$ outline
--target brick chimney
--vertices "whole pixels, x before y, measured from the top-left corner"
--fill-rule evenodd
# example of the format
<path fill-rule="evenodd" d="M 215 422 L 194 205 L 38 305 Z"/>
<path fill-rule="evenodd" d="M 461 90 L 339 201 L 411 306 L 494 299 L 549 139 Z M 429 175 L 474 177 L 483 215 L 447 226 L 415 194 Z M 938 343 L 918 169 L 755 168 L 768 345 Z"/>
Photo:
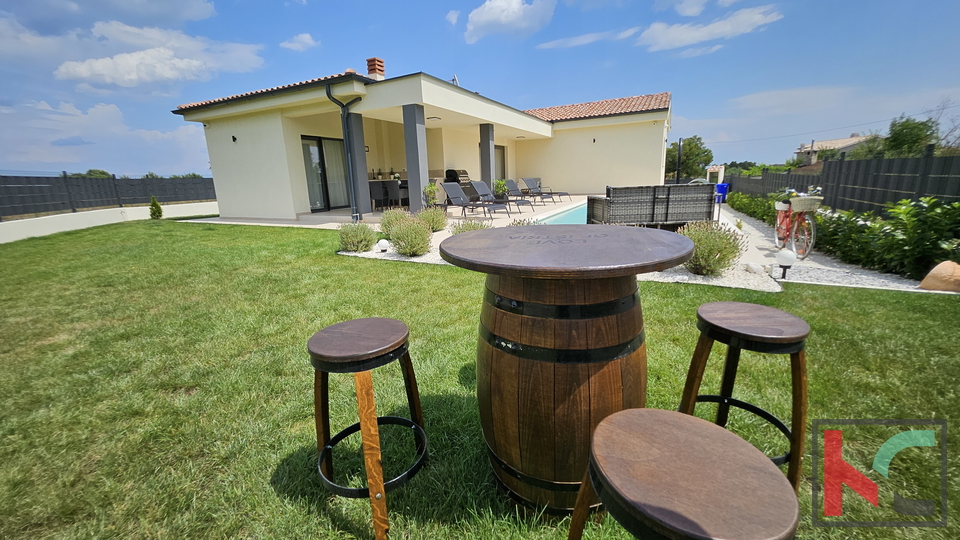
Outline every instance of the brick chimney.
<path fill-rule="evenodd" d="M 379 81 L 385 79 L 384 61 L 381 58 L 374 57 L 366 59 L 369 78 Z"/>

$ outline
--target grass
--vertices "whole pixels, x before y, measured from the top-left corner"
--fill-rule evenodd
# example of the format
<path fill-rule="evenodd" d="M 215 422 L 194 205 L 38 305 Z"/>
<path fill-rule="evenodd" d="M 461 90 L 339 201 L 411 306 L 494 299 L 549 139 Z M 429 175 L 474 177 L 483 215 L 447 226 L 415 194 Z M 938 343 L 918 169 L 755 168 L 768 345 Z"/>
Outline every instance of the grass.
<path fill-rule="evenodd" d="M 356 317 L 386 316 L 408 323 L 431 453 L 429 465 L 409 484 L 387 496 L 393 538 L 565 538 L 568 521 L 519 513 L 495 488 L 482 441 L 475 392 L 475 340 L 483 275 L 456 268 L 336 256 L 336 231 L 178 223 L 164 220 L 123 223 L 0 245 L 3 275 L 0 285 L 0 523 L 1 538 L 372 538 L 367 501 L 329 497 L 316 479 L 311 370 L 305 350 L 307 337 L 324 326 Z M 757 302 L 804 316 L 814 330 L 808 343 L 811 418 L 947 418 L 958 410 L 956 329 L 960 308 L 957 297 L 789 284 L 781 294 L 693 285 L 641 283 L 649 355 L 649 407 L 676 409 L 696 335 L 694 311 L 701 303 L 724 300 Z M 789 417 L 789 371 L 783 357 L 743 353 L 735 395 Z M 960 531 L 954 509 L 947 529 L 814 529 L 810 523 L 810 480 L 802 484 L 800 538 L 955 538 Z M 901 495 L 920 498 L 939 487 L 915 449 L 893 464 Z M 379 414 L 402 413 L 406 404 L 398 365 L 374 372 Z M 773 453 L 786 447 L 780 435 L 750 416 L 733 412 L 730 426 L 762 449 Z M 331 375 L 333 430 L 357 421 L 350 377 Z M 845 441 L 845 458 L 865 471 L 886 434 L 882 430 Z M 356 435 L 336 455 L 339 481 L 356 485 L 363 481 Z M 387 473 L 401 471 L 412 443 L 397 433 L 384 433 Z M 610 517 L 586 529 L 586 538 L 628 538 L 627 534 Z M 718 388 L 723 352 L 716 346 L 704 383 L 704 391 Z M 950 496 L 957 494 L 957 437 L 949 445 Z M 846 508 L 869 512 L 847 489 Z M 882 492 L 880 505 L 890 509 L 890 489 Z M 704 403 L 697 414 L 710 418 L 711 408 Z M 809 453 L 803 465 L 810 475 Z"/>

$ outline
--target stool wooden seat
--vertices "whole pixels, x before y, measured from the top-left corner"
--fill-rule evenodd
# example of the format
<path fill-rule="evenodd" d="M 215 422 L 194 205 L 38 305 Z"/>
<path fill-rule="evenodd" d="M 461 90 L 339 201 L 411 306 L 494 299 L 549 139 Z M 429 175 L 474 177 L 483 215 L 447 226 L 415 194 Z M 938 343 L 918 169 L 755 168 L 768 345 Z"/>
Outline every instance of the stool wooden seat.
<path fill-rule="evenodd" d="M 738 302 L 717 302 L 701 305 L 697 312 L 697 326 L 701 333 L 692 358 L 678 412 L 693 415 L 697 401 L 717 402 L 718 406 L 716 424 L 726 427 L 730 405 L 751 412 L 770 422 L 786 436 L 790 443 L 790 450 L 784 455 L 772 458 L 776 466 L 789 462 L 787 479 L 798 490 L 804 444 L 807 412 L 807 379 L 804 346 L 811 327 L 800 318 L 772 307 Z M 790 355 L 792 383 L 792 415 L 790 428 L 770 413 L 752 404 L 732 398 L 741 349 L 763 353 Z M 698 395 L 703 375 L 714 341 L 720 341 L 728 346 L 719 395 Z"/>
<path fill-rule="evenodd" d="M 308 340 L 308 349 L 315 372 L 314 397 L 318 453 L 318 469 L 321 481 L 327 489 L 338 495 L 354 498 L 370 497 L 374 529 L 377 540 L 386 538 L 389 529 L 385 494 L 405 483 L 416 474 L 425 462 L 427 453 L 420 400 L 407 342 L 409 334 L 408 328 L 403 322 L 386 318 L 366 318 L 347 321 L 326 327 Z M 374 397 L 371 370 L 399 359 L 400 361 L 411 419 L 393 417 L 377 417 Z M 379 426 L 383 424 L 393 424 L 411 428 L 415 435 L 417 455 L 412 467 L 392 480 L 385 482 L 381 462 Z M 353 373 L 360 421 L 331 438 L 330 434 L 328 373 Z M 358 489 L 333 484 L 332 447 L 357 430 L 361 432 L 367 487 Z"/>
<path fill-rule="evenodd" d="M 799 522 L 799 504 L 791 486 L 776 466 L 751 444 L 725 429 L 693 416 L 657 409 L 627 409 L 608 416 L 596 427 L 591 444 L 587 476 L 579 492 L 568 539 L 580 539 L 594 491 L 610 515 L 637 538 L 756 540 L 792 539 Z"/>

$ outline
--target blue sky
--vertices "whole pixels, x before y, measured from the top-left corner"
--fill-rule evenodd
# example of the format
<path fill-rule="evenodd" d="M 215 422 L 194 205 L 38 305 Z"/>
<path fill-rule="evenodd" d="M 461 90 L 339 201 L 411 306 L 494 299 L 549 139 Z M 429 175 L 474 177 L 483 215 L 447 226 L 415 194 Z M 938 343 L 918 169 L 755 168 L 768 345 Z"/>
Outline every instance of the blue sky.
<path fill-rule="evenodd" d="M 0 0 L 0 171 L 80 171 L 98 167 L 120 175 L 210 173 L 201 127 L 170 113 L 177 105 L 330 75 L 351 67 L 364 74 L 366 57 L 383 57 L 388 77 L 422 71 L 447 80 L 456 74 L 463 87 L 514 107 L 525 109 L 668 91 L 673 93 L 673 127 L 669 139 L 701 135 L 717 161 L 784 162 L 801 142 L 850 136 L 851 132 L 884 131 L 892 117 L 934 109 L 946 98 L 960 105 L 960 3 L 954 0 L 900 1 L 812 1 L 767 3 L 762 0 L 555 0 L 373 1 L 331 2 L 327 0 Z M 960 115 L 960 106 L 945 111 L 945 116 Z"/>

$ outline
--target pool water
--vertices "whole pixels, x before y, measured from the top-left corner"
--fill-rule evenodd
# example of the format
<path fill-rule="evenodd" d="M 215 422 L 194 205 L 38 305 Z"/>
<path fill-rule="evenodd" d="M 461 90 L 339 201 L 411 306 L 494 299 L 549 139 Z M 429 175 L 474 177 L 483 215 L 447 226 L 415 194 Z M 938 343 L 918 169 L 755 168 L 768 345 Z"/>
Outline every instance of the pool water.
<path fill-rule="evenodd" d="M 543 224 L 587 224 L 587 207 L 586 202 L 582 204 L 577 206 L 563 211 L 543 219 L 539 219 L 538 221 Z"/>

